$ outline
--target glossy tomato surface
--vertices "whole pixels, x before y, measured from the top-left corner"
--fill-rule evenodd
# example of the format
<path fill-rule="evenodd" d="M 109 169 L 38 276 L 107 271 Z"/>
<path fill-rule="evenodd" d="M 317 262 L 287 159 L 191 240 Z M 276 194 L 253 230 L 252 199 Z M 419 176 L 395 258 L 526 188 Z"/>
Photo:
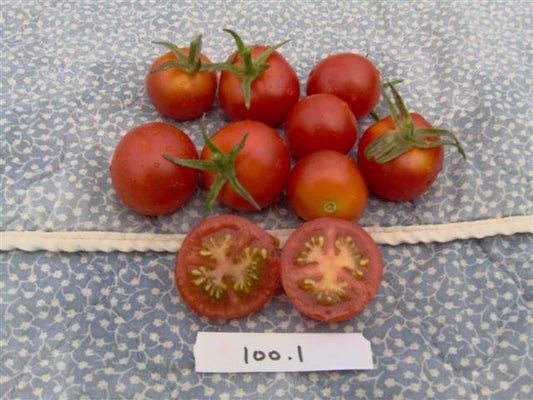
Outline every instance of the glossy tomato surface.
<path fill-rule="evenodd" d="M 383 276 L 383 264 L 379 249 L 372 237 L 362 228 L 353 222 L 332 218 L 320 218 L 303 224 L 291 234 L 283 248 L 281 257 L 282 273 L 282 285 L 289 299 L 302 314 L 320 321 L 341 321 L 352 317 L 363 310 L 370 302 L 378 291 Z"/>
<path fill-rule="evenodd" d="M 370 190 L 377 196 L 392 201 L 404 201 L 411 200 L 425 193 L 434 182 L 443 166 L 444 152 L 443 146 L 423 149 L 415 147 L 391 161 L 381 164 L 367 159 L 364 154 L 365 149 L 378 137 L 386 132 L 394 129 L 394 124 L 390 116 L 371 125 L 364 133 L 358 143 L 357 162 Z M 410 113 L 416 128 L 428 128 L 432 125 L 420 115 L 415 113 Z"/>
<path fill-rule="evenodd" d="M 285 186 L 290 169 L 290 154 L 286 143 L 276 130 L 265 124 L 257 121 L 243 120 L 226 125 L 212 135 L 210 139 L 222 152 L 226 154 L 241 141 L 245 134 L 248 134 L 244 146 L 235 159 L 235 169 L 238 180 L 260 206 L 262 208 L 272 204 L 277 200 Z M 250 211 L 256 209 L 235 190 L 228 181 L 222 189 L 217 199 L 227 206 L 235 210 Z M 202 172 L 202 177 L 205 187 L 210 188 L 216 176 L 211 172 Z M 211 161 L 213 154 L 209 147 L 205 146 L 202 151 L 200 158 Z"/>
<path fill-rule="evenodd" d="M 376 106 L 379 101 L 380 95 L 380 74 L 378 70 L 371 61 L 362 55 L 350 53 L 341 53 L 328 56 L 319 62 L 312 70 L 309 75 L 307 83 L 307 95 L 319 93 L 331 93 L 343 99 L 350 107 L 357 120 L 361 119 L 372 111 Z"/>
<path fill-rule="evenodd" d="M 299 101 L 291 110 L 285 123 L 284 130 L 291 153 L 296 160 L 306 155 L 319 150 L 334 150 L 346 154 L 350 152 L 357 139 L 357 122 L 347 103 L 338 97 L 328 93 L 309 95 Z"/>
<path fill-rule="evenodd" d="M 146 86 L 148 95 L 153 105 L 161 114 L 176 120 L 191 120 L 199 117 L 210 109 L 213 104 L 217 87 L 217 78 L 215 72 L 201 71 L 194 74 L 189 73 L 177 67 L 170 68 L 156 73 L 151 73 L 157 68 L 168 61 L 176 60 L 176 56 L 172 52 L 168 52 L 154 61 L 146 77 Z M 211 61 L 204 55 L 200 55 L 200 58 L 203 63 L 208 63 Z M 185 48 L 181 51 L 186 55 L 190 52 Z"/>
<path fill-rule="evenodd" d="M 265 62 L 270 66 L 258 77 L 251 83 L 251 100 L 249 110 L 245 105 L 243 92 L 241 87 L 242 79 L 229 71 L 221 71 L 218 94 L 221 106 L 230 119 L 234 121 L 248 119 L 260 121 L 272 126 L 278 126 L 284 121 L 289 111 L 299 99 L 300 90 L 298 78 L 295 71 L 285 58 L 275 50 Z M 258 45 L 254 45 L 251 58 L 258 58 L 269 47 Z M 235 53 L 228 58 L 236 65 L 242 65 L 241 55 Z"/>
<path fill-rule="evenodd" d="M 358 219 L 365 209 L 368 196 L 368 190 L 365 182 L 355 162 L 345 154 L 330 150 L 322 150 L 310 154 L 299 160 L 295 165 L 289 175 L 287 193 L 290 204 L 296 213 L 304 220 L 309 220 L 321 217 L 333 217 L 351 220 Z"/>
<path fill-rule="evenodd" d="M 201 315 L 215 319 L 229 319 L 243 317 L 262 308 L 274 295 L 279 286 L 280 278 L 280 263 L 277 251 L 278 241 L 261 228 L 244 218 L 232 215 L 218 215 L 204 220 L 192 229 L 184 240 L 179 251 L 175 267 L 175 281 L 181 297 L 189 307 Z"/>
<path fill-rule="evenodd" d="M 111 162 L 110 170 L 113 187 L 121 201 L 136 212 L 150 216 L 156 216 L 170 213 L 175 211 L 184 205 L 194 192 L 197 186 L 197 180 L 198 174 L 196 170 L 176 165 L 162 157 L 163 153 L 167 153 L 179 158 L 194 159 L 198 158 L 196 149 L 192 141 L 182 130 L 165 123 L 148 123 L 132 129 L 120 140 L 114 152 Z"/>

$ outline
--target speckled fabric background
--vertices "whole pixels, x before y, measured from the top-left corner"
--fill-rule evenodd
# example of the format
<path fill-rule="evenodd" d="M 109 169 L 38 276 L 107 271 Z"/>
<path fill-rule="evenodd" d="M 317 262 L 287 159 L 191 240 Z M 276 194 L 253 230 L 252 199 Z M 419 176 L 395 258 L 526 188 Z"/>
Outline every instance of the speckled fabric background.
<path fill-rule="evenodd" d="M 279 50 L 296 69 L 304 95 L 307 75 L 316 63 L 330 53 L 349 51 L 367 55 L 381 71 L 382 79 L 404 79 L 399 88 L 409 108 L 424 115 L 434 125 L 455 131 L 469 156 L 465 162 L 454 149 L 446 149 L 445 166 L 434 186 L 418 200 L 397 204 L 371 198 L 359 223 L 363 226 L 411 226 L 533 215 L 532 187 L 532 67 L 533 7 L 527 2 L 434 2 L 386 1 L 340 2 L 292 1 L 205 1 L 80 2 L 3 1 L 1 7 L 1 230 L 9 231 L 162 233 L 186 233 L 200 220 L 206 193 L 201 190 L 178 213 L 150 219 L 126 209 L 116 198 L 109 176 L 109 162 L 118 141 L 130 129 L 145 122 L 164 121 L 182 128 L 201 149 L 200 121 L 174 122 L 159 115 L 147 97 L 144 82 L 150 63 L 166 50 L 150 41 L 167 40 L 185 46 L 197 33 L 203 33 L 204 52 L 213 60 L 224 60 L 234 49 L 234 41 L 222 28 L 234 28 L 247 43 L 275 44 L 290 37 L 291 41 Z M 223 323 L 199 317 L 185 306 L 172 283 L 175 254 L 160 252 L 1 252 L 0 398 L 4 399 L 238 399 L 352 399 L 529 399 L 532 395 L 532 236 L 528 233 L 440 243 L 381 246 L 385 265 L 384 279 L 376 298 L 363 313 L 344 323 L 322 324 L 301 316 L 280 291 L 266 308 L 246 318 Z M 375 369 L 371 371 L 233 374 L 196 374 L 192 349 L 198 330 L 268 332 L 362 332 L 372 343 Z M 279 202 L 260 213 L 241 214 L 267 229 L 292 229 L 301 223 L 282 195 Z M 206 118 L 210 133 L 229 122 L 217 102 Z M 373 122 L 370 117 L 359 121 L 360 133 Z M 231 212 L 217 204 L 214 214 Z M 376 111 L 384 116 L 386 109 L 381 103 Z"/>

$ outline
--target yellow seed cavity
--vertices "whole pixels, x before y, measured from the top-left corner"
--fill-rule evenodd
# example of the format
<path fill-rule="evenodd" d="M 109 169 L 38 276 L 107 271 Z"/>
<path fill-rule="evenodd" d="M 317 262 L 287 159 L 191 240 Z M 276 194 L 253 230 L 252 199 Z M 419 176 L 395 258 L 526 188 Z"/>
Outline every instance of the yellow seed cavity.
<path fill-rule="evenodd" d="M 230 286 L 236 292 L 243 294 L 249 294 L 254 284 L 260 280 L 261 270 L 269 254 L 267 248 L 251 247 L 247 247 L 234 257 L 231 256 L 233 243 L 232 235 L 228 233 L 222 236 L 212 236 L 204 240 L 201 244 L 198 252 L 201 256 L 206 258 L 206 263 L 209 267 L 204 265 L 192 268 L 190 272 L 191 282 L 196 286 L 202 289 L 207 296 L 217 299 L 220 299 Z"/>
<path fill-rule="evenodd" d="M 227 289 L 227 285 L 219 278 L 217 278 L 215 274 L 211 268 L 204 266 L 200 266 L 195 268 L 190 271 L 191 277 L 191 282 L 197 287 L 201 288 L 208 296 L 213 298 L 220 299 L 224 293 Z"/>
<path fill-rule="evenodd" d="M 294 262 L 296 265 L 301 266 L 319 261 L 323 246 L 324 246 L 324 236 L 311 236 L 308 241 L 305 242 L 302 250 L 298 254 Z"/>
<path fill-rule="evenodd" d="M 238 256 L 235 264 L 233 277 L 234 281 L 233 288 L 234 291 L 242 294 L 249 294 L 254 284 L 260 280 L 260 270 L 268 256 L 268 250 L 265 248 L 250 248 L 248 247 Z"/>
<path fill-rule="evenodd" d="M 366 268 L 370 263 L 369 259 L 364 256 L 351 236 L 341 236 L 336 239 L 335 244 L 338 251 L 339 258 L 344 258 L 346 260 L 344 267 L 352 273 L 357 280 L 364 280 L 365 276 L 365 271 L 359 268 Z"/>
<path fill-rule="evenodd" d="M 363 280 L 365 276 L 364 272 L 359 269 L 354 267 L 351 271 L 355 278 L 359 280 Z"/>
<path fill-rule="evenodd" d="M 204 257 L 215 259 L 220 258 L 225 256 L 230 247 L 232 243 L 232 236 L 229 234 L 225 234 L 222 238 L 218 238 L 210 237 L 206 240 L 201 243 L 201 248 L 199 254 Z"/>
<path fill-rule="evenodd" d="M 324 305 L 328 306 L 340 303 L 345 301 L 349 298 L 346 292 L 346 289 L 348 285 L 344 282 L 334 287 L 325 287 L 318 282 L 311 279 L 304 279 L 300 285 L 302 289 L 310 294 L 318 304 Z"/>
<path fill-rule="evenodd" d="M 353 237 L 349 235 L 338 235 L 333 241 L 333 246 L 326 245 L 324 236 L 315 235 L 309 238 L 304 244 L 296 256 L 293 264 L 303 267 L 309 268 L 311 278 L 305 279 L 300 282 L 300 287 L 315 299 L 317 303 L 323 305 L 334 305 L 348 300 L 350 296 L 348 291 L 349 283 L 340 278 L 345 270 L 358 280 L 365 280 L 366 270 L 370 263 L 369 259 L 364 256 Z"/>
<path fill-rule="evenodd" d="M 268 255 L 268 253 L 267 249 L 263 248 L 261 248 L 259 253 L 261 258 L 264 259 L 266 259 Z"/>

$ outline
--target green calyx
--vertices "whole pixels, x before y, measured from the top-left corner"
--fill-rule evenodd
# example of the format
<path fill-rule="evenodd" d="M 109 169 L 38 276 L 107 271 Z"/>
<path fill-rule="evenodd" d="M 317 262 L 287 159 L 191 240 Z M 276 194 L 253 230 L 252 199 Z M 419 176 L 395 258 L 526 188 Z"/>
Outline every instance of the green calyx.
<path fill-rule="evenodd" d="M 202 40 L 202 36 L 200 33 L 195 39 L 190 42 L 188 56 L 178 47 L 173 43 L 162 41 L 154 41 L 151 43 L 163 45 L 173 53 L 176 57 L 176 59 L 165 62 L 151 72 L 152 73 L 157 73 L 172 68 L 179 68 L 191 74 L 195 74 L 202 70 L 209 70 L 208 64 L 202 64 L 201 58 Z"/>
<path fill-rule="evenodd" d="M 219 63 L 213 63 L 206 67 L 207 69 L 217 71 L 225 70 L 230 72 L 242 79 L 241 86 L 245 103 L 245 107 L 249 110 L 251 99 L 251 83 L 265 72 L 269 68 L 269 64 L 265 62 L 274 52 L 279 47 L 287 43 L 290 39 L 286 40 L 268 48 L 255 59 L 252 56 L 253 46 L 245 44 L 237 33 L 229 29 L 222 29 L 227 32 L 234 38 L 237 48 L 238 53 L 241 57 L 242 62 L 242 66 L 238 66 L 234 64 L 235 56 L 227 62 Z"/>
<path fill-rule="evenodd" d="M 235 168 L 235 159 L 244 146 L 248 133 L 245 134 L 239 143 L 232 148 L 229 153 L 225 154 L 213 143 L 207 135 L 205 125 L 205 120 L 203 117 L 202 122 L 202 136 L 205 143 L 212 152 L 212 156 L 211 160 L 182 159 L 174 157 L 168 154 L 163 154 L 164 158 L 178 165 L 195 169 L 214 173 L 215 177 L 214 181 L 209 190 L 205 204 L 204 211 L 204 217 L 208 215 L 211 210 L 214 203 L 225 184 L 229 183 L 237 193 L 254 206 L 258 210 L 262 209 L 250 194 L 238 180 Z"/>
<path fill-rule="evenodd" d="M 385 163 L 396 158 L 414 147 L 425 148 L 430 148 L 451 145 L 457 148 L 462 157 L 466 160 L 466 154 L 462 146 L 453 132 L 437 128 L 415 128 L 414 123 L 399 93 L 394 86 L 395 82 L 382 83 L 382 95 L 389 109 L 391 117 L 394 123 L 395 129 L 386 132 L 369 144 L 364 153 L 367 159 L 380 163 Z M 386 92 L 386 88 L 390 88 L 394 101 L 394 103 Z"/>

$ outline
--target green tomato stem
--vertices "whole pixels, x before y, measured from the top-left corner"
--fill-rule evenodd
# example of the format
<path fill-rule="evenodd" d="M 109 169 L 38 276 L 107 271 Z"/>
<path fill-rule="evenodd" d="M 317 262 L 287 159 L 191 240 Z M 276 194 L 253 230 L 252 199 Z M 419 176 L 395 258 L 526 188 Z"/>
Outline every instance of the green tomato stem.
<path fill-rule="evenodd" d="M 218 197 L 225 184 L 229 183 L 236 192 L 258 210 L 261 210 L 260 206 L 237 178 L 237 174 L 235 168 L 235 161 L 237 156 L 244 146 L 249 133 L 245 133 L 239 143 L 232 148 L 228 154 L 223 153 L 211 140 L 206 133 L 205 122 L 205 115 L 202 119 L 202 135 L 206 146 L 210 149 L 213 154 L 210 160 L 186 159 L 181 159 L 167 154 L 163 154 L 164 158 L 178 165 L 203 171 L 211 172 L 215 174 L 215 178 L 209 190 L 204 207 L 204 218 L 209 214 L 215 201 Z"/>
<path fill-rule="evenodd" d="M 440 147 L 446 145 L 451 145 L 457 148 L 462 157 L 466 160 L 466 154 L 461 144 L 453 132 L 437 128 L 415 128 L 413 120 L 399 93 L 394 86 L 394 82 L 382 83 L 382 94 L 388 107 L 395 129 L 385 132 L 368 145 L 364 153 L 367 159 L 380 163 L 385 163 L 393 160 L 408 151 L 413 147 L 426 148 Z M 394 101 L 389 97 L 385 89 L 391 89 Z"/>
<path fill-rule="evenodd" d="M 249 109 L 251 104 L 251 86 L 254 80 L 261 76 L 269 67 L 267 60 L 274 52 L 278 48 L 288 42 L 289 39 L 269 47 L 256 58 L 252 58 L 253 46 L 245 44 L 237 33 L 230 29 L 224 28 L 223 30 L 231 35 L 236 43 L 237 53 L 234 58 L 222 63 L 213 63 L 204 67 L 211 71 L 229 71 L 242 80 L 241 85 L 244 101 L 246 109 Z M 242 66 L 233 65 L 238 54 L 241 56 Z"/>
<path fill-rule="evenodd" d="M 370 113 L 370 115 L 375 121 L 379 121 L 381 119 L 378 113 L 374 110 L 373 109 Z"/>
<path fill-rule="evenodd" d="M 179 68 L 193 75 L 202 70 L 203 64 L 201 60 L 202 36 L 200 33 L 195 39 L 190 42 L 189 47 L 189 52 L 188 56 L 177 46 L 171 42 L 163 41 L 152 41 L 153 44 L 157 44 L 165 46 L 169 50 L 176 56 L 176 60 L 171 60 L 162 64 L 157 68 L 151 71 L 151 73 L 157 73 L 170 68 Z"/>

